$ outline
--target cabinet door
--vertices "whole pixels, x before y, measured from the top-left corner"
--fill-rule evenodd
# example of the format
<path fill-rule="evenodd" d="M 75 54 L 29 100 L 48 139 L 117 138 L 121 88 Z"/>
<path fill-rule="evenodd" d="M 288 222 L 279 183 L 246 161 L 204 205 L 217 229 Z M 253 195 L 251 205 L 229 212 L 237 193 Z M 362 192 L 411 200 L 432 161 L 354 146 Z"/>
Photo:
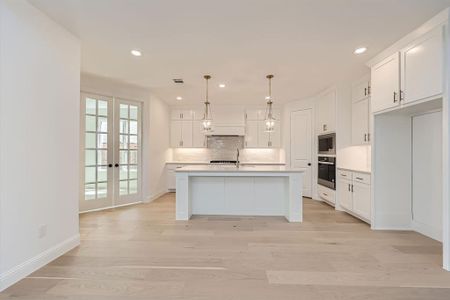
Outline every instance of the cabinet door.
<path fill-rule="evenodd" d="M 353 189 L 353 211 L 358 215 L 367 220 L 371 220 L 371 204 L 370 185 L 362 184 L 363 183 L 354 182 Z"/>
<path fill-rule="evenodd" d="M 347 180 L 339 179 L 337 188 L 338 190 L 338 197 L 339 205 L 346 209 L 351 210 L 353 209 L 352 195 L 351 188 L 351 182 Z"/>
<path fill-rule="evenodd" d="M 181 121 L 182 125 L 182 147 L 189 148 L 189 147 L 193 147 L 193 126 L 192 121 Z"/>
<path fill-rule="evenodd" d="M 335 130 L 336 116 L 335 118 L 336 108 L 336 99 L 335 95 L 336 95 L 335 91 L 333 90 L 319 97 L 317 104 L 316 111 L 316 116 L 317 120 L 316 125 L 316 132 L 320 134 L 328 133 L 330 132 L 334 132 Z"/>
<path fill-rule="evenodd" d="M 407 47 L 401 52 L 402 90 L 404 94 L 403 98 L 405 102 L 410 102 L 434 96 L 439 95 L 443 92 L 443 72 L 444 60 L 443 56 L 444 50 L 442 26 L 423 36 Z"/>
<path fill-rule="evenodd" d="M 261 120 L 264 116 L 264 110 L 260 108 L 248 108 L 250 109 L 246 109 L 245 115 L 247 120 Z"/>
<path fill-rule="evenodd" d="M 265 129 L 265 122 L 263 121 L 259 121 L 258 124 L 258 147 L 261 148 L 266 148 L 270 147 L 270 133 L 266 132 Z"/>
<path fill-rule="evenodd" d="M 366 76 L 360 80 L 353 85 L 352 90 L 352 102 L 356 102 L 368 97 L 369 95 L 369 81 L 370 81 L 368 76 Z"/>
<path fill-rule="evenodd" d="M 369 140 L 369 98 L 367 97 L 360 101 L 356 102 L 352 104 L 352 144 L 355 145 L 367 144 Z"/>
<path fill-rule="evenodd" d="M 170 134 L 170 144 L 172 148 L 182 147 L 182 121 L 171 121 Z"/>
<path fill-rule="evenodd" d="M 400 85 L 400 79 L 399 53 L 394 54 L 371 68 L 371 98 L 372 112 L 377 112 L 400 105 L 400 99 L 399 91 Z"/>
<path fill-rule="evenodd" d="M 245 147 L 250 148 L 254 148 L 258 147 L 258 121 L 249 120 L 246 124 L 246 126 Z"/>
<path fill-rule="evenodd" d="M 193 124 L 193 138 L 192 147 L 198 148 L 202 148 L 206 147 L 206 138 L 203 129 L 202 122 L 200 121 L 194 121 Z"/>
<path fill-rule="evenodd" d="M 270 133 L 269 134 L 269 147 L 272 148 L 280 148 L 281 146 L 281 132 L 280 123 L 281 122 L 277 121 L 275 123 L 275 131 Z"/>

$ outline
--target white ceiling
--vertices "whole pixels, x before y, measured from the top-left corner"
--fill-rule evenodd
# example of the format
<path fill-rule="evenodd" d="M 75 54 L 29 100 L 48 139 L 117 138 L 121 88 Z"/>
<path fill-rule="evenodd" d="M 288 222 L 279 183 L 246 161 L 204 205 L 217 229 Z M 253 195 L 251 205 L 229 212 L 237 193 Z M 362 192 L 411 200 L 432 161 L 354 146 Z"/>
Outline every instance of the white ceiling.
<path fill-rule="evenodd" d="M 264 103 L 267 92 L 266 74 L 271 73 L 275 74 L 273 85 L 274 100 L 280 103 L 310 96 L 341 80 L 355 78 L 368 71 L 364 65 L 367 60 L 439 12 L 450 4 L 449 0 L 221 0 L 28 0 L 33 4 L 79 37 L 82 43 L 82 71 L 116 79 L 152 89 L 154 93 L 170 104 L 202 103 L 204 96 L 203 74 L 211 74 L 211 103 Z M 360 56 L 354 56 L 353 49 L 363 44 L 369 48 L 368 52 Z M 144 55 L 139 58 L 129 55 L 132 48 L 140 48 Z M 177 86 L 172 82 L 172 78 L 184 78 L 184 86 Z M 218 89 L 218 83 L 227 83 L 226 89 Z M 175 101 L 176 96 L 182 96 L 184 101 Z"/>

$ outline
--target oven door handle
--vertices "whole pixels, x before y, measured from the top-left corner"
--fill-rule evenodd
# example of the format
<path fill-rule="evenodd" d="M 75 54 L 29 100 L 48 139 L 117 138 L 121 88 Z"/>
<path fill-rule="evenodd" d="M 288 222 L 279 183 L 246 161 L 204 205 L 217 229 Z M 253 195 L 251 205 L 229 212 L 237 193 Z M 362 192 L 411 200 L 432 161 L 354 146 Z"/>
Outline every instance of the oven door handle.
<path fill-rule="evenodd" d="M 318 161 L 318 164 L 331 165 L 335 165 L 335 163 L 330 162 L 326 162 Z"/>

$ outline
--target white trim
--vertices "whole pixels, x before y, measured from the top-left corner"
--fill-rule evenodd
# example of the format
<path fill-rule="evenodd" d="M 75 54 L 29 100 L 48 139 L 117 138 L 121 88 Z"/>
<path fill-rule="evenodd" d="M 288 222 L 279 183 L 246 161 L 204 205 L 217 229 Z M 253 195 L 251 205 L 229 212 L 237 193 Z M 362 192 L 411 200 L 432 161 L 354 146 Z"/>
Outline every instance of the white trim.
<path fill-rule="evenodd" d="M 22 263 L 1 274 L 0 275 L 0 292 L 42 267 L 46 265 L 60 256 L 71 250 L 76 247 L 80 244 L 80 235 L 76 233 L 76 235 L 46 250 Z"/>
<path fill-rule="evenodd" d="M 426 224 L 418 222 L 414 220 L 413 220 L 411 224 L 412 230 L 431 238 L 440 242 L 442 242 L 442 230 L 437 229 L 430 226 Z"/>
<path fill-rule="evenodd" d="M 142 202 L 147 203 L 148 203 L 152 202 L 157 199 L 166 194 L 170 192 L 168 191 L 164 190 L 149 196 Z"/>
<path fill-rule="evenodd" d="M 83 214 L 85 213 L 101 211 L 111 209 L 123 207 L 139 204 L 144 203 L 143 201 L 138 201 L 136 202 L 129 203 L 118 205 L 113 205 L 111 206 L 98 208 L 84 211 L 80 211 L 79 214 Z"/>

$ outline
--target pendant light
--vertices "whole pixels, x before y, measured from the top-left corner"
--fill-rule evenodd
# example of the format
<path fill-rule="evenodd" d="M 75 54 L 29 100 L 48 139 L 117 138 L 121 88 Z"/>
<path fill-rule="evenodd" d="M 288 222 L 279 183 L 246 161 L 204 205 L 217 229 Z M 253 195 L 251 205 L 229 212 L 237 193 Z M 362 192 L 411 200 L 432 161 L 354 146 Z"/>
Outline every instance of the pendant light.
<path fill-rule="evenodd" d="M 204 103 L 205 105 L 205 109 L 203 119 L 202 121 L 203 129 L 206 132 L 210 132 L 212 129 L 212 118 L 210 104 L 208 96 L 209 91 L 208 88 L 208 80 L 212 77 L 209 75 L 204 75 L 204 79 L 206 80 L 206 99 Z"/>
<path fill-rule="evenodd" d="M 275 119 L 273 116 L 272 106 L 273 104 L 271 90 L 271 81 L 274 76 L 275 75 L 267 75 L 266 78 L 268 79 L 269 83 L 269 96 L 265 98 L 268 100 L 267 103 L 264 123 L 265 121 L 265 132 L 274 132 L 275 128 Z"/>

